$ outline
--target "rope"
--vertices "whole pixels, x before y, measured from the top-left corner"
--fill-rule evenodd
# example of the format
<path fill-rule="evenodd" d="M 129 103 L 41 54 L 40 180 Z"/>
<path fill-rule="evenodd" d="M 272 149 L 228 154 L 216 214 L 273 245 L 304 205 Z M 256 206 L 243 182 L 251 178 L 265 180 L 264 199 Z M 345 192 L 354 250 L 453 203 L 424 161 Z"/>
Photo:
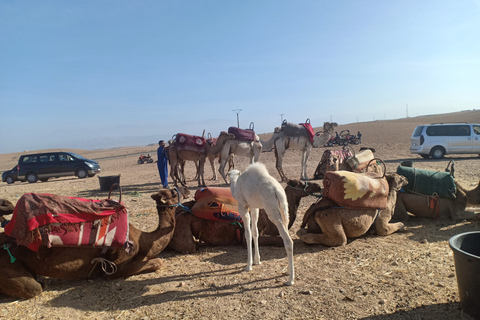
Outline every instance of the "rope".
<path fill-rule="evenodd" d="M 91 264 L 95 264 L 90 273 L 89 276 L 95 268 L 98 263 L 100 262 L 102 267 L 102 269 L 107 275 L 111 275 L 117 272 L 118 269 L 115 263 L 104 258 L 100 258 L 102 257 L 98 258 L 94 258 L 91 262 Z M 110 269 L 113 271 L 107 271 L 107 266 L 111 268 Z"/>
<path fill-rule="evenodd" d="M 10 257 L 10 262 L 13 264 L 16 260 L 16 259 L 11 253 L 9 248 L 10 246 L 11 245 L 3 244 L 4 251 L 5 249 L 8 253 Z"/>
<path fill-rule="evenodd" d="M 169 205 L 161 205 L 157 204 L 156 208 L 163 207 L 173 207 L 180 206 L 185 212 L 189 212 L 193 214 L 193 212 L 186 206 L 182 204 L 181 205 L 180 198 L 180 193 L 176 187 L 175 189 L 177 192 L 178 198 L 178 202 L 177 204 Z"/>

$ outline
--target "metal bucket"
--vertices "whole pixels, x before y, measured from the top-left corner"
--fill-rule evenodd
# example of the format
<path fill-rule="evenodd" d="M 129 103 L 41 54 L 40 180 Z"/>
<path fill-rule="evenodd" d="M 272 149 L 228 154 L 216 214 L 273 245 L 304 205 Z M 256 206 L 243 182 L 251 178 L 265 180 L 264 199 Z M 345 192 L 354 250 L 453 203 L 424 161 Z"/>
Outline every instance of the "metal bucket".
<path fill-rule="evenodd" d="M 449 240 L 449 244 L 454 253 L 455 269 L 460 299 L 460 300 L 465 311 L 467 313 L 476 319 L 480 319 L 480 309 L 478 305 L 480 298 L 480 231 L 473 231 L 460 234 L 454 236 Z"/>
<path fill-rule="evenodd" d="M 112 176 L 98 176 L 100 185 L 100 189 L 103 191 L 110 191 L 112 186 L 115 184 L 120 184 L 120 175 L 116 175 Z M 117 187 L 118 186 L 114 187 L 117 188 Z"/>

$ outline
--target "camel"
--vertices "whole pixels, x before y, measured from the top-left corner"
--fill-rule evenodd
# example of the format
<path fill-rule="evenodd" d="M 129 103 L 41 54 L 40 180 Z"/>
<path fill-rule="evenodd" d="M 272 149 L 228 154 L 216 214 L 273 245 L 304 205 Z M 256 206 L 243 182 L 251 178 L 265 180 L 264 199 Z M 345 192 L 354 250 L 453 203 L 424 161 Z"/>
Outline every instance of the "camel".
<path fill-rule="evenodd" d="M 259 137 L 255 134 L 255 140 L 253 141 L 229 140 L 225 142 L 221 151 L 220 156 L 220 165 L 218 170 L 224 181 L 228 184 L 225 173 L 225 167 L 227 162 L 231 157 L 232 154 L 237 156 L 250 158 L 250 164 L 257 162 L 259 157 L 262 150 L 262 144 Z"/>
<path fill-rule="evenodd" d="M 225 143 L 235 138 L 235 135 L 222 131 L 214 144 L 205 143 L 205 152 L 192 151 L 188 150 L 178 150 L 172 140 L 172 142 L 169 147 L 170 175 L 176 187 L 178 180 L 185 187 L 185 179 L 183 173 L 184 161 L 194 161 L 197 167 L 197 176 L 198 186 L 205 186 L 204 177 L 204 165 L 207 157 L 209 158 L 214 174 L 214 179 L 216 179 L 214 160 L 221 152 Z M 181 177 L 178 176 L 179 169 L 181 173 Z"/>
<path fill-rule="evenodd" d="M 425 195 L 403 192 L 399 192 L 398 195 L 393 219 L 403 221 L 409 218 L 408 211 L 416 217 L 427 218 L 450 218 L 454 220 L 473 219 L 477 217 L 477 213 L 470 211 L 466 211 L 467 204 L 474 205 L 480 205 L 480 182 L 474 189 L 468 190 L 456 181 L 455 182 L 456 187 L 457 187 L 455 199 L 447 198 L 437 198 Z"/>
<path fill-rule="evenodd" d="M 217 159 L 220 161 L 221 152 L 226 141 L 235 139 L 235 136 L 233 134 L 222 131 L 219 137 L 215 139 L 207 139 L 207 144 L 206 149 L 207 157 L 210 163 L 213 175 L 212 180 L 216 180 L 217 178 L 216 172 L 215 161 Z M 228 170 L 234 169 L 233 155 L 230 155 L 228 160 L 229 168 Z M 220 139 L 223 135 L 224 139 Z"/>
<path fill-rule="evenodd" d="M 33 251 L 22 245 L 15 245 L 15 240 L 4 233 L 0 233 L 0 245 L 9 247 L 9 251 L 1 250 L 0 255 L 0 291 L 15 298 L 30 299 L 42 293 L 42 285 L 35 280 L 36 276 L 43 276 L 61 279 L 91 279 L 98 278 L 103 275 L 101 264 L 92 264 L 97 258 L 103 258 L 108 265 L 107 271 L 118 269 L 115 273 L 106 276 L 111 279 L 125 278 L 136 274 L 154 272 L 162 266 L 162 260 L 156 257 L 168 244 L 173 236 L 175 225 L 175 209 L 180 201 L 180 195 L 178 191 L 173 189 L 165 189 L 151 196 L 156 203 L 159 217 L 159 224 L 156 230 L 151 232 L 143 232 L 129 224 L 129 240 L 133 242 L 132 252 L 127 253 L 124 248 L 108 248 L 104 254 L 101 247 L 41 247 L 38 252 Z M 17 260 L 12 263 L 10 255 Z"/>
<path fill-rule="evenodd" d="M 307 135 L 294 136 L 290 136 L 287 134 L 278 137 L 275 141 L 274 146 L 275 144 L 276 167 L 282 181 L 286 181 L 288 180 L 282 168 L 283 160 L 284 155 L 287 149 L 296 149 L 302 151 L 301 166 L 301 180 L 308 180 L 307 169 L 307 162 L 312 146 L 323 146 L 334 134 L 334 128 L 339 125 L 336 123 L 325 122 L 323 128 L 323 132 L 317 132 L 313 138 L 313 144 Z M 280 128 L 276 128 L 276 132 L 278 132 Z"/>
<path fill-rule="evenodd" d="M 209 246 L 219 246 L 244 244 L 241 238 L 243 228 L 237 224 L 219 221 L 208 220 L 197 217 L 190 212 L 185 212 L 182 207 L 178 207 L 176 213 L 176 225 L 174 235 L 168 246 L 169 248 L 182 253 L 194 253 L 197 249 L 199 242 Z M 289 230 L 296 218 L 296 214 L 301 200 L 304 196 L 314 195 L 322 190 L 319 184 L 315 183 L 308 183 L 297 180 L 289 180 L 285 189 L 289 210 Z M 258 225 L 259 233 L 259 246 L 279 246 L 283 244 L 276 227 L 268 218 L 264 210 L 260 208 Z M 191 209 L 196 201 L 190 201 L 182 204 L 185 207 Z"/>
<path fill-rule="evenodd" d="M 293 242 L 288 232 L 287 227 L 289 223 L 288 207 L 287 198 L 285 192 L 277 180 L 270 176 L 264 164 L 257 162 L 249 165 L 242 174 L 237 170 L 229 171 L 231 193 L 238 203 L 238 210 L 244 223 L 247 248 L 247 264 L 245 271 L 252 271 L 252 263 L 257 265 L 260 264 L 260 257 L 258 243 L 258 230 L 259 208 L 264 208 L 269 220 L 275 224 L 283 240 L 288 259 L 289 280 L 284 285 L 293 285 L 295 276 L 294 272 L 293 249 Z M 252 260 L 252 237 L 253 239 L 255 253 Z"/>
<path fill-rule="evenodd" d="M 408 183 L 406 178 L 395 173 L 390 173 L 385 176 L 389 186 L 389 190 L 387 203 L 387 207 L 379 210 L 375 209 L 353 209 L 340 207 L 333 201 L 327 198 L 323 198 L 318 202 L 310 207 L 305 214 L 301 228 L 297 234 L 304 243 L 311 244 L 322 244 L 328 246 L 343 246 L 347 244 L 347 238 L 354 238 L 362 236 L 369 230 L 371 226 L 374 226 L 378 235 L 386 236 L 404 228 L 404 224 L 400 222 L 394 223 L 389 223 L 393 215 L 397 198 L 397 193 L 402 187 Z M 304 229 L 307 224 L 309 229 Z"/>

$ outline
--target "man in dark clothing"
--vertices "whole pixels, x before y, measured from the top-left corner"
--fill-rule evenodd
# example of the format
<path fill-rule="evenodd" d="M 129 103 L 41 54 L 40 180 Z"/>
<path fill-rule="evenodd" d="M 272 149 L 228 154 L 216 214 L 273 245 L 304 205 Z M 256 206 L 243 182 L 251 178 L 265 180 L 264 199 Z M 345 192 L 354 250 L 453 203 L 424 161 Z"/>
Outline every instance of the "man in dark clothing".
<path fill-rule="evenodd" d="M 157 164 L 162 184 L 164 188 L 168 188 L 168 159 L 167 150 L 165 150 L 165 144 L 164 140 L 160 140 L 159 143 L 159 147 L 157 150 L 157 160 L 158 158 Z"/>

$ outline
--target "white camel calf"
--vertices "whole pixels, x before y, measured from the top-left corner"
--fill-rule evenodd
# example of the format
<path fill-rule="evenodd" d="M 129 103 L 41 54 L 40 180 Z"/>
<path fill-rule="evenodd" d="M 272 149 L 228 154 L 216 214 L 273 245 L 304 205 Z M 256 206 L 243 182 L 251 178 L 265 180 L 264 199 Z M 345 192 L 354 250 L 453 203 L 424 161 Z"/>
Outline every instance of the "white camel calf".
<path fill-rule="evenodd" d="M 293 243 L 287 228 L 289 221 L 288 204 L 285 191 L 277 180 L 270 176 L 264 164 L 256 162 L 250 165 L 241 175 L 239 170 L 233 170 L 229 172 L 231 190 L 233 197 L 237 200 L 239 212 L 242 217 L 244 225 L 248 256 L 245 271 L 252 271 L 252 235 L 254 244 L 255 252 L 253 259 L 253 264 L 260 264 L 260 257 L 258 245 L 258 225 L 259 209 L 263 208 L 267 214 L 269 219 L 276 225 L 283 240 L 288 259 L 289 267 L 289 279 L 284 285 L 293 285 L 294 279 Z"/>

